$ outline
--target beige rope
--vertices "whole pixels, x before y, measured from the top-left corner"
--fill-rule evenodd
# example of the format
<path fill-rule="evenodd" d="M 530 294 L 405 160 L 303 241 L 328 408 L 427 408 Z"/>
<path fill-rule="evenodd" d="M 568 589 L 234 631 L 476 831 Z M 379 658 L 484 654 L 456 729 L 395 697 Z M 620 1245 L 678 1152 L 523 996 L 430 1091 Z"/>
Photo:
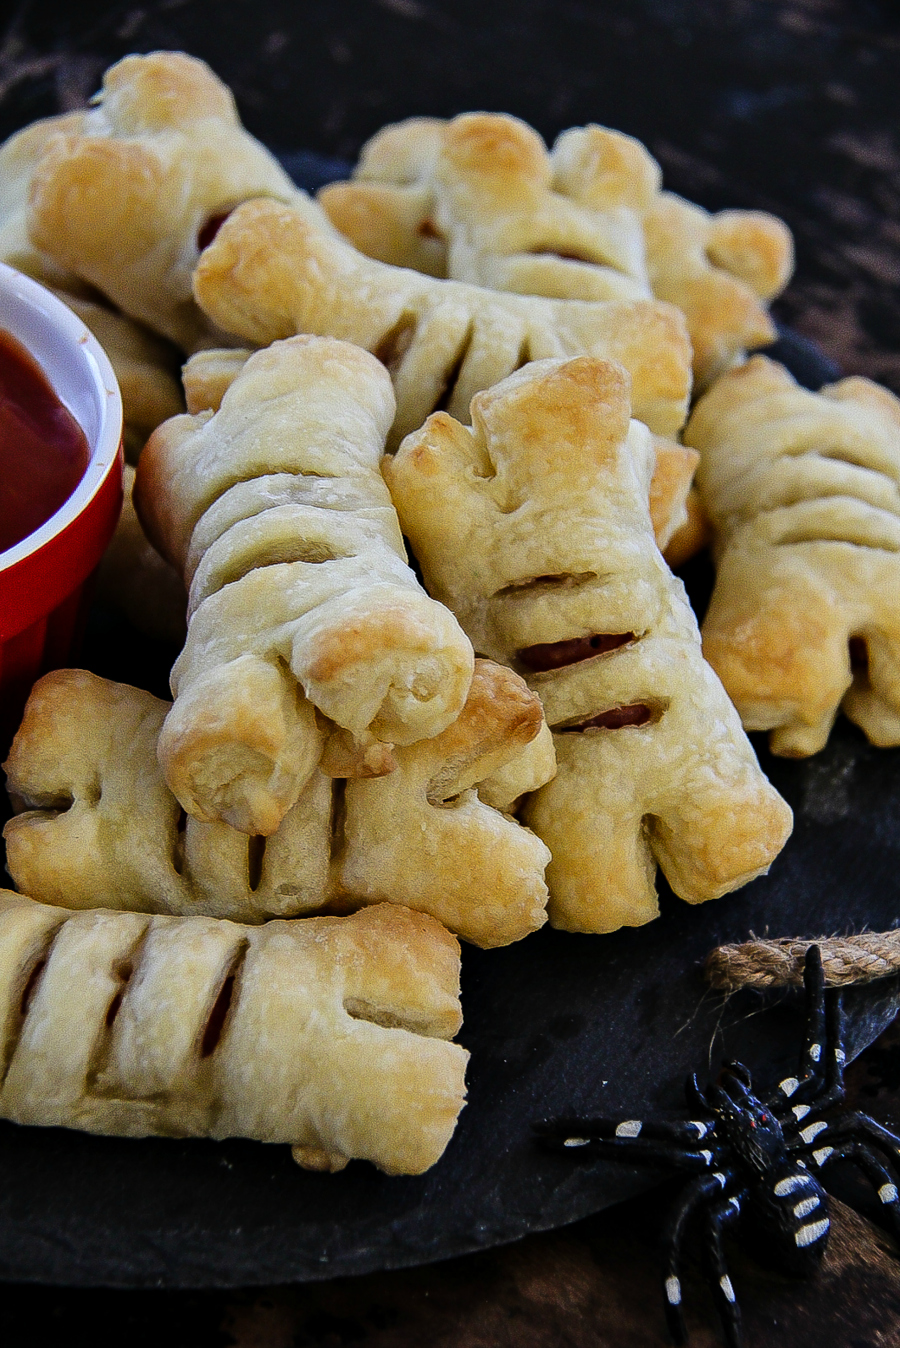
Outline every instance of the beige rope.
<path fill-rule="evenodd" d="M 900 972 L 900 930 L 881 933 L 863 933 L 855 936 L 812 939 L 789 938 L 774 940 L 756 940 L 740 944 L 718 946 L 710 953 L 704 965 L 707 976 L 715 989 L 731 992 L 745 986 L 761 988 L 802 983 L 804 957 L 809 945 L 816 944 L 820 947 L 826 983 L 838 986 L 858 982 L 867 982 Z"/>

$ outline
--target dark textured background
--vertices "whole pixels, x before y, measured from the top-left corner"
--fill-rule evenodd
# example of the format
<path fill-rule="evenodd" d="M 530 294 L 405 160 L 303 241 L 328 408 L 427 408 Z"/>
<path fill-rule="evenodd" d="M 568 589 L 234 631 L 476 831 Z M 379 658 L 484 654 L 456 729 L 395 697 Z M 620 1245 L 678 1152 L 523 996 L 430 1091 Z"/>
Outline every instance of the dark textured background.
<path fill-rule="evenodd" d="M 798 271 L 775 313 L 821 346 L 844 372 L 868 374 L 900 392 L 900 15 L 894 0 L 791 0 L 618 1 L 362 0 L 313 3 L 171 0 L 145 5 L 38 1 L 5 7 L 0 52 L 0 135 L 40 115 L 80 105 L 96 86 L 104 67 L 125 52 L 179 47 L 205 58 L 234 89 L 248 127 L 275 148 L 352 159 L 364 139 L 385 122 L 413 114 L 451 115 L 474 107 L 510 111 L 533 123 L 548 139 L 569 125 L 596 120 L 640 136 L 662 163 L 667 186 L 711 208 L 743 206 L 771 209 L 788 221 L 797 239 Z M 664 1341 L 651 1236 L 660 1200 L 651 1196 L 555 1236 L 532 1237 L 509 1249 L 414 1273 L 383 1275 L 261 1295 L 90 1293 L 8 1288 L 0 1305 L 0 1336 L 12 1345 L 159 1343 L 273 1348 L 361 1343 L 371 1348 L 477 1348 L 600 1343 L 615 1348 Z M 900 1281 L 894 1257 L 871 1231 L 839 1212 L 829 1266 L 818 1284 L 800 1289 L 738 1261 L 735 1280 L 747 1316 L 749 1345 L 899 1344 Z M 872 1092 L 862 1102 L 896 1126 L 900 1083 L 895 1040 L 874 1048 L 858 1070 L 857 1089 Z M 715 1343 L 715 1318 L 696 1284 L 696 1343 Z M 820 785 L 826 796 L 843 788 L 826 773 Z"/>

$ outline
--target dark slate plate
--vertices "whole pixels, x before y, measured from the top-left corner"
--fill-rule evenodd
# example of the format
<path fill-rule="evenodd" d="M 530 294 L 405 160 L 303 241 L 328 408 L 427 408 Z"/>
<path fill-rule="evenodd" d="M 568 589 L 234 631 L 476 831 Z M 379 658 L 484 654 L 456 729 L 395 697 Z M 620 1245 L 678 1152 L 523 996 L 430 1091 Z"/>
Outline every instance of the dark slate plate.
<path fill-rule="evenodd" d="M 801 1034 L 797 996 L 741 994 L 726 1002 L 706 989 L 699 967 L 713 945 L 757 935 L 808 935 L 894 927 L 900 920 L 896 886 L 900 847 L 900 751 L 874 750 L 854 727 L 840 720 L 826 751 L 805 763 L 773 759 L 757 744 L 764 767 L 796 812 L 795 832 L 769 876 L 718 902 L 691 909 L 662 888 L 662 916 L 650 926 L 603 937 L 575 936 L 547 930 L 500 951 L 463 950 L 464 1045 L 471 1050 L 469 1101 L 445 1157 L 423 1178 L 387 1178 L 362 1162 L 333 1177 L 307 1173 L 294 1166 L 287 1148 L 234 1142 L 111 1139 L 0 1124 L 0 1279 L 84 1285 L 195 1287 L 283 1283 L 430 1262 L 572 1221 L 649 1186 L 654 1176 L 613 1164 L 582 1165 L 537 1151 L 531 1140 L 530 1121 L 550 1113 L 608 1113 L 635 1117 L 682 1106 L 681 1084 L 688 1070 L 715 1071 L 722 1056 L 739 1056 L 770 1086 L 793 1068 Z M 163 695 L 171 654 L 98 611 L 92 619 L 82 663 L 106 676 L 141 684 Z M 850 1057 L 875 1039 L 897 1010 L 900 985 L 892 979 L 847 994 Z M 835 377 L 836 372 L 809 343 L 785 331 L 776 352 L 811 387 Z M 303 155 L 289 164 L 301 181 L 312 187 L 341 173 L 342 165 Z M 708 568 L 700 560 L 686 578 L 698 607 L 708 587 Z"/>

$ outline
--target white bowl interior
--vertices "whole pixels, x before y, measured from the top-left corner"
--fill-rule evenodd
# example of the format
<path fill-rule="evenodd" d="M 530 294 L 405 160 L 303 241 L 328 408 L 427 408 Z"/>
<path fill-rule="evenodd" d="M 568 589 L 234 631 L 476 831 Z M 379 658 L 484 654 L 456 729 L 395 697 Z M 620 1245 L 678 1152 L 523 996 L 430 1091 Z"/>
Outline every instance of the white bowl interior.
<path fill-rule="evenodd" d="M 20 341 L 41 367 L 57 395 L 85 432 L 92 455 L 87 471 L 70 498 L 35 532 L 0 555 L 0 568 L 12 565 L 44 544 L 76 518 L 96 492 L 118 450 L 122 426 L 121 398 L 113 370 L 103 349 L 79 317 L 45 287 L 0 262 L 0 325 Z"/>

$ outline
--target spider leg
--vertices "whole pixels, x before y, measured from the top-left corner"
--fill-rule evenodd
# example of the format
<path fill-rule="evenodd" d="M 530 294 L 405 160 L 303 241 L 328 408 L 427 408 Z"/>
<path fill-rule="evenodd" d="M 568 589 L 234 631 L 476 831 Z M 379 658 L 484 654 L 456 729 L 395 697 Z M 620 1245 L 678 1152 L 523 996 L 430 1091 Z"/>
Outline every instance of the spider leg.
<path fill-rule="evenodd" d="M 539 1122 L 533 1125 L 535 1132 L 542 1138 L 563 1138 L 565 1145 L 576 1145 L 577 1140 L 584 1139 L 589 1141 L 616 1138 L 641 1139 L 681 1144 L 691 1151 L 697 1142 L 713 1133 L 715 1126 L 714 1121 L 690 1120 L 587 1119 L 562 1117 Z"/>
<path fill-rule="evenodd" d="M 797 1121 L 809 1113 L 813 1102 L 822 1108 L 843 1098 L 843 1065 L 845 1060 L 842 1039 L 842 1015 L 840 989 L 826 989 L 819 946 L 809 946 L 804 965 L 804 984 L 806 996 L 806 1021 L 803 1044 L 796 1076 L 783 1079 L 767 1102 L 780 1121 L 790 1122 L 791 1113 Z"/>
<path fill-rule="evenodd" d="M 895 1239 L 900 1241 L 900 1200 L 897 1177 L 893 1170 L 878 1157 L 870 1146 L 858 1140 L 853 1140 L 834 1149 L 821 1163 L 820 1169 L 842 1159 L 851 1160 L 866 1175 L 890 1219 L 890 1223 Z"/>
<path fill-rule="evenodd" d="M 561 1133 L 542 1131 L 540 1124 L 535 1126 L 541 1145 L 547 1149 L 558 1152 L 573 1150 L 586 1159 L 599 1156 L 609 1159 L 616 1159 L 629 1164 L 644 1164 L 669 1167 L 694 1173 L 708 1171 L 717 1163 L 719 1148 L 695 1150 L 693 1146 L 688 1149 L 680 1142 L 663 1138 L 657 1139 L 626 1135 L 596 1136 L 585 1135 L 584 1120 L 575 1120 L 573 1125 L 582 1131 L 565 1130 Z M 695 1131 L 691 1139 L 692 1143 L 698 1139 Z"/>
<path fill-rule="evenodd" d="M 830 1122 L 819 1120 L 800 1131 L 801 1142 L 789 1142 L 786 1147 L 790 1151 L 811 1147 L 815 1141 L 816 1147 L 811 1154 L 817 1166 L 821 1167 L 830 1157 L 833 1151 L 845 1141 L 849 1142 L 863 1140 L 896 1164 L 900 1162 L 900 1138 L 863 1113 L 853 1112 L 839 1116 Z"/>
<path fill-rule="evenodd" d="M 738 1218 L 740 1211 L 740 1197 L 736 1195 L 730 1199 L 722 1199 L 706 1213 L 706 1238 L 705 1251 L 708 1263 L 715 1279 L 714 1296 L 723 1327 L 728 1348 L 741 1348 L 741 1321 L 740 1312 L 728 1272 L 722 1241 L 722 1234 L 726 1226 Z"/>
<path fill-rule="evenodd" d="M 723 1175 L 698 1176 L 686 1185 L 668 1214 L 663 1232 L 664 1262 L 664 1286 L 666 1301 L 666 1318 L 670 1334 L 677 1344 L 684 1344 L 688 1338 L 681 1304 L 682 1294 L 680 1273 L 682 1244 L 688 1220 L 694 1211 L 704 1203 L 713 1201 L 720 1194 L 731 1177 L 731 1171 Z"/>
<path fill-rule="evenodd" d="M 692 1072 L 688 1076 L 685 1083 L 685 1094 L 687 1103 L 690 1108 L 700 1113 L 710 1113 L 714 1112 L 705 1095 L 699 1085 L 696 1072 Z"/>

